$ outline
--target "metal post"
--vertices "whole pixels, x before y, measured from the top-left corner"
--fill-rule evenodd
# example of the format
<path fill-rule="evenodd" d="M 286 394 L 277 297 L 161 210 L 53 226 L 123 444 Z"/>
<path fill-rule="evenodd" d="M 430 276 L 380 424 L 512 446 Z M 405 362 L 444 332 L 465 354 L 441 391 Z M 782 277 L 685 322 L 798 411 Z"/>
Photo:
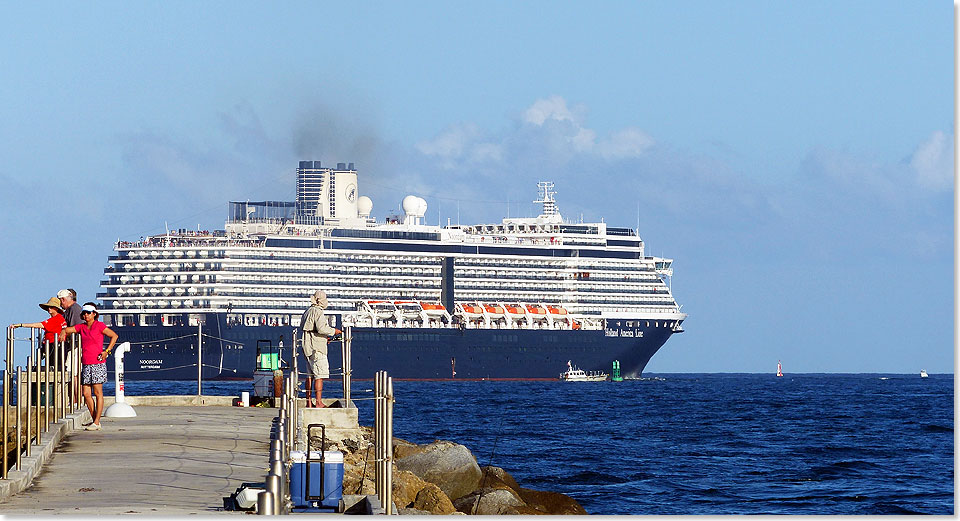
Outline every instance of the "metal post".
<path fill-rule="evenodd" d="M 374 387 L 374 404 L 375 408 L 374 421 L 374 475 L 375 495 L 380 496 L 381 489 L 380 485 L 381 479 L 380 474 L 381 468 L 380 464 L 381 444 L 380 428 L 381 424 L 380 413 L 381 409 L 380 402 L 380 371 L 375 372 Z"/>
<path fill-rule="evenodd" d="M 38 341 L 34 352 L 34 356 L 35 367 L 32 369 L 35 371 L 37 388 L 35 399 L 35 422 L 36 422 L 34 431 L 36 438 L 36 444 L 39 446 L 41 442 L 41 411 L 42 403 L 40 399 L 41 373 L 41 360 L 41 348 Z M 31 342 L 31 349 L 34 349 L 32 340 Z"/>
<path fill-rule="evenodd" d="M 17 366 L 17 372 L 16 397 L 17 401 L 16 410 L 16 467 L 18 471 L 21 470 L 22 447 L 21 436 L 22 427 L 21 414 L 21 406 L 23 394 L 22 389 L 23 382 L 22 379 L 22 371 L 20 366 Z"/>
<path fill-rule="evenodd" d="M 392 500 L 392 405 L 393 397 L 392 380 L 385 371 L 379 371 L 376 376 L 375 386 L 376 390 L 376 445 L 377 453 L 376 492 L 385 514 L 390 515 L 393 509 Z"/>
<path fill-rule="evenodd" d="M 393 514 L 392 489 L 392 450 L 393 428 L 393 408 L 394 398 L 392 377 L 387 377 L 386 373 L 383 374 L 386 380 L 386 400 L 385 407 L 387 420 L 385 424 L 386 428 L 385 443 L 385 463 L 386 477 L 384 487 L 386 500 L 384 503 L 384 512 L 387 516 Z"/>
<path fill-rule="evenodd" d="M 43 386 L 45 393 L 45 400 L 43 400 L 44 414 L 44 432 L 49 432 L 50 416 L 50 407 L 49 403 L 50 399 L 50 391 L 49 384 L 51 380 L 50 353 L 50 342 L 45 340 L 44 343 L 44 358 L 45 376 Z"/>
<path fill-rule="evenodd" d="M 31 448 L 32 444 L 31 440 L 32 416 L 32 405 L 29 399 L 32 393 L 32 356 L 28 354 L 26 361 L 26 372 L 27 376 L 26 387 L 27 392 L 26 393 L 27 400 L 26 407 L 26 419 L 25 423 L 26 427 L 26 456 L 31 457 Z M 33 347 L 31 343 L 30 350 L 32 352 Z M 18 403 L 20 399 L 18 396 Z"/>
<path fill-rule="evenodd" d="M 285 478 L 284 465 L 283 461 L 279 460 L 273 460 L 270 465 L 270 471 L 268 475 L 274 475 L 280 478 L 280 484 L 276 500 L 278 510 L 277 514 L 282 514 L 286 503 L 286 499 L 288 495 L 288 484 Z"/>
<path fill-rule="evenodd" d="M 293 427 L 295 420 L 295 404 L 291 397 L 292 391 L 291 386 L 292 388 L 293 375 L 291 374 L 287 379 L 285 386 L 284 400 L 287 405 L 286 409 L 289 411 L 288 420 L 285 424 L 285 441 L 284 452 L 285 458 L 288 457 L 290 450 L 290 445 L 294 436 Z"/>
<path fill-rule="evenodd" d="M 275 509 L 273 492 L 267 491 L 263 491 L 258 494 L 257 509 L 259 515 L 274 515 Z"/>
<path fill-rule="evenodd" d="M 54 343 L 53 362 L 53 381 L 54 379 L 53 399 L 54 403 L 53 414 L 54 421 L 58 421 L 61 417 L 63 410 L 59 394 L 61 381 L 60 380 L 60 374 L 58 365 L 62 343 L 58 338 Z"/>
<path fill-rule="evenodd" d="M 1 479 L 7 479 L 8 467 L 8 431 L 9 425 L 8 412 L 8 392 L 10 376 L 6 369 L 3 376 L 2 407 L 2 439 L 2 448 L 3 452 L 2 459 L 2 472 L 0 472 Z M 11 357 L 11 353 L 14 333 L 14 328 L 7 328 L 6 356 L 8 361 Z"/>
<path fill-rule="evenodd" d="M 198 326 L 197 363 L 198 369 L 197 392 L 198 397 L 202 396 L 202 323 L 198 317 Z"/>
<path fill-rule="evenodd" d="M 74 333 L 71 340 L 71 344 L 73 347 L 73 354 L 74 370 L 73 377 L 75 392 L 75 397 L 78 409 L 82 409 L 84 402 L 82 395 L 82 386 L 80 378 L 82 373 L 82 352 L 79 335 L 80 334 Z"/>
<path fill-rule="evenodd" d="M 296 329 L 292 334 L 291 357 L 292 355 L 292 370 L 290 374 L 291 381 L 290 392 L 292 398 L 291 431 L 290 443 L 294 445 L 299 437 L 299 425 L 298 402 L 299 392 L 298 355 L 298 343 Z"/>
<path fill-rule="evenodd" d="M 273 515 L 280 515 L 281 491 L 281 487 L 280 476 L 270 473 L 266 476 L 266 490 L 272 494 L 274 499 L 273 510 Z"/>
<path fill-rule="evenodd" d="M 68 378 L 68 369 L 66 366 L 67 358 L 66 349 L 67 345 L 65 340 L 61 342 L 59 362 L 60 379 L 61 379 L 59 390 L 60 389 L 62 396 L 61 400 L 62 406 L 62 412 L 65 418 L 67 414 L 72 412 L 72 404 L 70 398 L 70 392 Z"/>
<path fill-rule="evenodd" d="M 344 408 L 348 402 L 347 403 L 348 374 L 347 357 L 346 352 L 347 348 L 347 344 L 344 331 L 340 344 L 341 346 L 341 355 L 342 377 L 342 386 L 344 402 Z"/>
<path fill-rule="evenodd" d="M 351 403 L 351 390 L 352 368 L 352 326 L 344 326 L 342 344 L 343 385 L 344 407 L 349 407 Z"/>

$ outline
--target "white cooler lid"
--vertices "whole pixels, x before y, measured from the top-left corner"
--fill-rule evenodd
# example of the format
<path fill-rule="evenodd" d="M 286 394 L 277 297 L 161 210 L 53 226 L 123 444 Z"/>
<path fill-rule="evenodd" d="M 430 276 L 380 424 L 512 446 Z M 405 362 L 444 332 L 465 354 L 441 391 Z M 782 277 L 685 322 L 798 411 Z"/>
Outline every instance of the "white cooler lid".
<path fill-rule="evenodd" d="M 330 463 L 343 463 L 344 460 L 342 451 L 324 451 L 325 462 Z M 291 461 L 294 463 L 306 463 L 306 453 L 303 451 L 291 451 L 290 454 Z M 321 456 L 319 451 L 311 451 L 310 456 L 311 460 L 319 462 Z"/>

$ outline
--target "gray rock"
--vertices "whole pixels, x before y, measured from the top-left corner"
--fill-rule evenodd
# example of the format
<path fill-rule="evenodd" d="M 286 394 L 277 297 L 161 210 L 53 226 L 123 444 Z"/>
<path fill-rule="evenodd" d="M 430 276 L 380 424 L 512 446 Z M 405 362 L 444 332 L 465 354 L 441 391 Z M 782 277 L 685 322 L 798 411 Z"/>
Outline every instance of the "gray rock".
<path fill-rule="evenodd" d="M 397 467 L 400 471 L 407 470 L 412 472 L 424 480 L 439 486 L 446 496 L 452 500 L 462 497 L 472 492 L 478 487 L 481 477 L 481 471 L 473 455 L 465 446 L 447 441 L 437 441 L 425 446 L 421 446 L 422 450 L 412 452 L 396 461 Z"/>
<path fill-rule="evenodd" d="M 454 501 L 454 505 L 459 512 L 478 515 L 497 515 L 507 513 L 508 508 L 515 512 L 517 507 L 527 506 L 513 490 L 506 488 L 486 488 L 481 491 L 479 490 Z"/>
<path fill-rule="evenodd" d="M 430 512 L 410 507 L 411 508 L 400 508 L 398 511 L 399 515 L 432 515 Z"/>

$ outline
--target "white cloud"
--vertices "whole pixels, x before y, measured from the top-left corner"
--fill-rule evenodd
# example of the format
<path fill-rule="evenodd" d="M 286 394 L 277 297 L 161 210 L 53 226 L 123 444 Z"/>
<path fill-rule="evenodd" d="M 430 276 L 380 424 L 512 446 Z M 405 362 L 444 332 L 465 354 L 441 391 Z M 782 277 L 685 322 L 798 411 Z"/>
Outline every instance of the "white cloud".
<path fill-rule="evenodd" d="M 422 154 L 438 159 L 442 167 L 446 169 L 453 169 L 463 165 L 460 163 L 478 164 L 499 162 L 503 155 L 502 146 L 496 143 L 484 142 L 479 128 L 474 124 L 460 124 L 448 128 L 430 140 L 422 141 L 416 144 L 415 148 Z"/>
<path fill-rule="evenodd" d="M 457 158 L 461 157 L 471 141 L 477 138 L 479 133 L 477 126 L 472 124 L 463 124 L 449 127 L 431 140 L 421 142 L 416 144 L 416 148 L 422 153 L 429 156 L 435 156 L 447 159 Z"/>
<path fill-rule="evenodd" d="M 599 137 L 596 131 L 584 125 L 584 118 L 569 108 L 564 97 L 554 95 L 548 98 L 536 100 L 523 114 L 523 122 L 539 128 L 541 132 L 547 133 L 554 139 L 569 145 L 573 152 L 599 156 L 604 159 L 615 160 L 640 156 L 654 144 L 654 140 L 646 133 L 635 127 L 628 127 L 614 132 L 607 137 Z M 586 111 L 581 107 L 576 112 L 581 113 Z"/>
<path fill-rule="evenodd" d="M 595 148 L 596 132 L 590 129 L 579 128 L 577 134 L 571 138 L 571 142 L 577 152 L 590 152 Z"/>
<path fill-rule="evenodd" d="M 602 141 L 597 144 L 597 153 L 607 159 L 618 159 L 634 157 L 639 157 L 653 145 L 654 141 L 649 135 L 637 128 L 629 127 L 612 134 L 609 139 Z"/>
<path fill-rule="evenodd" d="M 937 191 L 952 190 L 954 182 L 953 171 L 954 150 L 953 141 L 950 136 L 941 131 L 934 131 L 928 140 L 918 146 L 911 158 L 910 165 L 917 177 L 917 181 L 921 187 Z"/>
<path fill-rule="evenodd" d="M 573 113 L 568 109 L 565 99 L 560 96 L 555 95 L 545 99 L 538 100 L 524 112 L 524 121 L 537 126 L 542 126 L 547 120 L 566 121 L 576 122 Z"/>
<path fill-rule="evenodd" d="M 491 143 L 480 143 L 473 146 L 471 151 L 470 160 L 474 162 L 495 162 L 501 160 L 503 154 L 502 147 L 499 145 Z"/>

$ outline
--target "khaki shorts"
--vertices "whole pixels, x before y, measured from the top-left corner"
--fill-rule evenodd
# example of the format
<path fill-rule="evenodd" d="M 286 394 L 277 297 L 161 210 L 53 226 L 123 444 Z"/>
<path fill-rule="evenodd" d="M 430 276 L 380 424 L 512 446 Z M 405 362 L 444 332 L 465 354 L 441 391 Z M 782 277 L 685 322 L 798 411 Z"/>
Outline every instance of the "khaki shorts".
<path fill-rule="evenodd" d="M 303 376 L 321 378 L 329 378 L 329 363 L 326 355 L 315 352 L 312 356 L 307 357 L 307 365 L 302 372 Z"/>

